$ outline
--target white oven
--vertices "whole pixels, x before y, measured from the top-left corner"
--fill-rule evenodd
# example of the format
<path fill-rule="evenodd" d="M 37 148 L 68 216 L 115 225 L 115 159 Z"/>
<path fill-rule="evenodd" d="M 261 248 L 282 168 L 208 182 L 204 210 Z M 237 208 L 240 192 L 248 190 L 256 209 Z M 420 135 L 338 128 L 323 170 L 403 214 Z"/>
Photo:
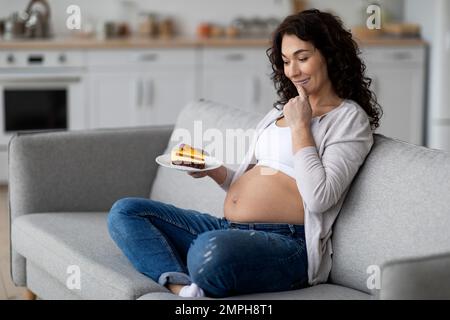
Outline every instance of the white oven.
<path fill-rule="evenodd" d="M 8 143 L 13 134 L 17 132 L 36 132 L 58 130 L 73 130 L 88 128 L 85 98 L 84 78 L 85 70 L 84 56 L 82 52 L 74 51 L 62 52 L 56 51 L 31 52 L 27 51 L 0 52 L 0 154 L 0 180 L 5 180 L 5 169 L 4 161 Z"/>

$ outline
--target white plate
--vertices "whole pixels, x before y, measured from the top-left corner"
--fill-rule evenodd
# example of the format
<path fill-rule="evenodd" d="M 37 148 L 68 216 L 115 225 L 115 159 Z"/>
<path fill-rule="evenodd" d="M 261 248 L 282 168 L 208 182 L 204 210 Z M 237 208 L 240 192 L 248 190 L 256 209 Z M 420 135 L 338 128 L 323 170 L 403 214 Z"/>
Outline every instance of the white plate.
<path fill-rule="evenodd" d="M 182 171 L 199 172 L 211 170 L 219 167 L 223 164 L 221 162 L 214 158 L 209 156 L 205 156 L 205 168 L 203 169 L 191 168 L 191 167 L 175 165 L 171 163 L 171 158 L 170 154 L 165 154 L 157 157 L 155 160 L 158 164 L 164 167 L 175 169 Z"/>

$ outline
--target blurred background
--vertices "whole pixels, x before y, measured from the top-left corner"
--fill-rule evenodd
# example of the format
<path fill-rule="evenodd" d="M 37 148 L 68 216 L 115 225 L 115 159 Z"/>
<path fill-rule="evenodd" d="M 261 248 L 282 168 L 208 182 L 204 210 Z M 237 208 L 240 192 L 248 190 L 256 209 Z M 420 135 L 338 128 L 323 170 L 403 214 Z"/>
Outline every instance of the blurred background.
<path fill-rule="evenodd" d="M 361 15 L 369 3 L 380 3 L 390 19 L 401 20 L 404 15 L 404 4 L 402 0 L 378 1 L 342 0 L 338 1 L 324 0 L 297 1 L 287 0 L 230 0 L 226 1 L 210 0 L 192 0 L 188 1 L 176 0 L 47 0 L 52 9 L 52 24 L 56 35 L 66 35 L 70 32 L 66 27 L 66 9 L 71 5 L 77 5 L 82 9 L 84 29 L 88 29 L 93 25 L 101 24 L 105 22 L 128 22 L 133 30 L 138 28 L 139 18 L 146 14 L 152 14 L 157 15 L 161 18 L 174 18 L 178 27 L 178 31 L 181 35 L 194 36 L 199 23 L 208 22 L 223 25 L 227 25 L 237 18 L 276 18 L 281 19 L 300 7 L 313 7 L 332 10 L 343 18 L 346 23 L 350 25 L 360 24 L 365 19 Z M 3 18 L 7 18 L 10 13 L 24 11 L 30 0 L 18 0 L 12 1 L 0 0 Z"/>

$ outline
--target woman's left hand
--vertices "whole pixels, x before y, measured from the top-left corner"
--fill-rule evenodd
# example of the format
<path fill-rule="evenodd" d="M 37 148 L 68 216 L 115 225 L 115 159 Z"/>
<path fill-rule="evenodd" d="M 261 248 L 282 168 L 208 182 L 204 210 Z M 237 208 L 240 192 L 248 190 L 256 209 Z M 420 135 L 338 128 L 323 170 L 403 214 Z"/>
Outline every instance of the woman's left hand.
<path fill-rule="evenodd" d="M 303 87 L 299 87 L 298 90 L 299 95 L 289 100 L 284 106 L 283 112 L 287 123 L 290 128 L 293 129 L 306 126 L 309 127 L 311 122 L 312 116 L 312 109 L 310 105 L 308 97 Z"/>

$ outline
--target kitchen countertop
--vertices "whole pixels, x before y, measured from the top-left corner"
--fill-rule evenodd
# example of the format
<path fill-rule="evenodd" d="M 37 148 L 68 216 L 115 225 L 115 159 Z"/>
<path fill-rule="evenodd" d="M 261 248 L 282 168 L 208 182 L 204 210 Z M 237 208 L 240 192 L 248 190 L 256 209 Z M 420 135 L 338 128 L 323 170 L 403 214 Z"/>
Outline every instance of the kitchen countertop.
<path fill-rule="evenodd" d="M 210 38 L 206 39 L 192 38 L 153 39 L 135 38 L 99 40 L 95 39 L 75 38 L 52 38 L 54 39 L 26 40 L 0 40 L 0 50 L 28 50 L 26 49 L 53 50 L 84 49 L 116 49 L 149 48 L 178 48 L 201 47 L 266 47 L 270 46 L 270 40 L 258 38 Z M 426 41 L 419 39 L 385 38 L 369 38 L 361 40 L 357 40 L 360 46 L 422 46 L 426 45 Z"/>
<path fill-rule="evenodd" d="M 55 39 L 33 40 L 18 40 L 0 41 L 0 50 L 3 49 L 53 49 L 57 50 L 66 49 L 122 49 L 145 48 L 184 48 L 205 46 L 216 47 L 254 47 L 267 46 L 271 43 L 265 39 L 246 39 L 240 38 L 230 39 L 226 38 L 218 39 L 211 38 L 207 39 L 185 38 L 159 38 L 155 39 L 137 38 L 111 39 L 104 40 L 80 38 L 53 38 Z"/>

